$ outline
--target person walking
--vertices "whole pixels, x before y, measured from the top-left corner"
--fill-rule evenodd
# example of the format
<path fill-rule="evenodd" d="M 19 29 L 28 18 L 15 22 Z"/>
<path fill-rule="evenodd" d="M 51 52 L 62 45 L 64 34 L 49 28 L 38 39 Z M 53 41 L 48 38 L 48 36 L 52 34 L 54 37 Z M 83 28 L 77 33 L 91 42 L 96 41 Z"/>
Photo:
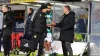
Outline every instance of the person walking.
<path fill-rule="evenodd" d="M 34 39 L 34 42 L 36 45 L 35 44 L 36 48 L 39 42 L 39 46 L 38 55 L 36 56 L 41 56 L 43 54 L 44 40 L 46 36 L 47 32 L 46 18 L 47 7 L 46 4 L 42 4 L 38 11 L 36 12 L 33 20 L 32 19 L 31 30 L 32 32 L 34 36 L 33 35 Z M 36 50 L 36 49 L 35 48 L 35 50 Z"/>
<path fill-rule="evenodd" d="M 9 11 L 9 7 L 7 5 L 3 5 L 2 7 L 2 11 L 4 15 L 3 20 L 3 42 L 4 52 L 4 56 L 9 56 L 10 54 L 10 46 L 9 43 L 10 45 L 12 31 L 13 26 L 13 22 L 12 15 Z"/>

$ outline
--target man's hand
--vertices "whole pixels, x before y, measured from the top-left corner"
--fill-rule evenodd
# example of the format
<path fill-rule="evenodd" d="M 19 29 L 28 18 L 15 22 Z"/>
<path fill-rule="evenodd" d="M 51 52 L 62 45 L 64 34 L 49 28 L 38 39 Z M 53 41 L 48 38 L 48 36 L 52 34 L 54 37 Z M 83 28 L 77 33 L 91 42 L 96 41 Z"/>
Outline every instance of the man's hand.
<path fill-rule="evenodd" d="M 51 24 L 47 24 L 47 26 L 51 26 Z"/>
<path fill-rule="evenodd" d="M 55 26 L 57 24 L 55 22 L 51 22 L 51 24 L 47 24 L 47 26 Z"/>
<path fill-rule="evenodd" d="M 3 28 L 6 28 L 6 25 L 3 25 Z"/>
<path fill-rule="evenodd" d="M 55 26 L 57 24 L 55 22 L 51 22 L 51 26 Z"/>

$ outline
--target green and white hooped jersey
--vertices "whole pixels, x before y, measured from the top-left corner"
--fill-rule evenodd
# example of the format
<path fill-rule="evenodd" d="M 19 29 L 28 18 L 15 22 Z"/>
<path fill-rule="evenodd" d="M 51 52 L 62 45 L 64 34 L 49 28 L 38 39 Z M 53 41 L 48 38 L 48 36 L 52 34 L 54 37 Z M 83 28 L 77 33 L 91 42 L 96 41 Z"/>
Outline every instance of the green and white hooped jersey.
<path fill-rule="evenodd" d="M 46 30 L 48 31 L 46 32 L 51 33 L 51 30 L 49 29 Z"/>
<path fill-rule="evenodd" d="M 46 18 L 46 23 L 49 24 L 52 22 L 52 13 L 46 15 L 47 19 Z"/>
<path fill-rule="evenodd" d="M 52 13 L 46 15 L 47 19 L 46 18 L 46 23 L 49 24 L 52 22 Z M 47 29 L 47 33 L 51 33 L 51 30 L 49 29 Z"/>

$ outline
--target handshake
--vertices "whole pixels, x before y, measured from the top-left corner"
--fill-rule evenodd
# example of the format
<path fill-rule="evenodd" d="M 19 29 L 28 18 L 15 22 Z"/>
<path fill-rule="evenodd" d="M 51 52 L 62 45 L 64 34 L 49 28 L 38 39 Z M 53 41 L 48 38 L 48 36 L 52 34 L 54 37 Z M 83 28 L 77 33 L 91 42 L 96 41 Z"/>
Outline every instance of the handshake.
<path fill-rule="evenodd" d="M 51 22 L 51 24 L 47 24 L 47 26 L 55 26 L 57 24 L 55 22 Z"/>

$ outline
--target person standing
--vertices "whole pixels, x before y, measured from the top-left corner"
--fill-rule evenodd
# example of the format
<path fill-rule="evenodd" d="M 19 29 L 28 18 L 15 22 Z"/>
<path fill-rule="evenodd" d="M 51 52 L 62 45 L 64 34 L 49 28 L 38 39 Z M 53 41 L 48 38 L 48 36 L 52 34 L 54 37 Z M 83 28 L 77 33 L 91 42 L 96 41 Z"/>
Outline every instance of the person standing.
<path fill-rule="evenodd" d="M 47 20 L 46 18 L 46 23 L 49 24 L 52 22 L 53 18 L 53 13 L 51 7 L 52 9 L 52 5 L 49 3 L 47 3 L 48 10 L 47 10 L 46 14 Z M 53 30 L 52 29 L 49 25 L 48 28 L 49 30 Z"/>
<path fill-rule="evenodd" d="M 46 36 L 47 31 L 46 18 L 47 7 L 46 4 L 42 4 L 38 11 L 36 12 L 33 20 L 32 19 L 31 30 L 34 36 L 32 37 L 34 37 L 34 41 L 36 42 L 34 42 L 36 45 L 35 44 L 36 48 L 39 42 L 39 46 L 38 55 L 36 56 L 41 56 L 43 54 L 44 40 Z M 35 48 L 35 50 L 36 50 L 36 49 Z"/>
<path fill-rule="evenodd" d="M 0 51 L 1 53 L 1 49 L 2 39 L 2 30 L 3 18 L 3 14 L 0 10 Z"/>
<path fill-rule="evenodd" d="M 53 22 L 49 25 L 47 26 L 53 26 L 61 28 L 60 34 L 60 38 L 58 39 L 62 42 L 63 56 L 72 56 L 73 56 L 73 52 L 71 46 L 72 41 L 73 43 L 74 35 L 74 30 L 75 18 L 75 14 L 72 10 L 71 12 L 70 9 L 71 11 L 70 6 L 64 6 L 63 9 L 64 14 L 62 18 L 62 21 L 59 23 L 55 23 Z M 68 55 L 68 54 L 69 54 L 70 55 Z"/>
<path fill-rule="evenodd" d="M 9 11 L 9 7 L 7 5 L 3 5 L 2 7 L 2 11 L 4 15 L 3 20 L 3 42 L 4 52 L 4 56 L 9 56 L 10 54 L 10 44 L 9 46 L 11 39 L 12 30 L 13 24 L 12 15 Z"/>
<path fill-rule="evenodd" d="M 25 34 L 27 37 L 31 37 L 30 34 L 31 34 L 30 31 L 30 27 L 31 21 L 33 14 L 34 10 L 32 8 L 28 8 L 27 12 L 28 14 L 26 21 L 25 28 Z M 32 38 L 27 38 L 29 40 Z"/>
<path fill-rule="evenodd" d="M 52 27 L 49 27 L 48 25 L 47 30 L 47 35 L 44 42 L 44 48 L 45 56 L 49 56 L 50 53 L 51 55 L 51 48 L 52 36 Z M 51 23 L 53 18 L 52 13 L 52 8 L 51 10 L 52 6 L 50 3 L 47 3 L 48 10 L 47 10 L 46 14 L 47 20 L 46 18 L 46 23 L 49 24 Z"/>

